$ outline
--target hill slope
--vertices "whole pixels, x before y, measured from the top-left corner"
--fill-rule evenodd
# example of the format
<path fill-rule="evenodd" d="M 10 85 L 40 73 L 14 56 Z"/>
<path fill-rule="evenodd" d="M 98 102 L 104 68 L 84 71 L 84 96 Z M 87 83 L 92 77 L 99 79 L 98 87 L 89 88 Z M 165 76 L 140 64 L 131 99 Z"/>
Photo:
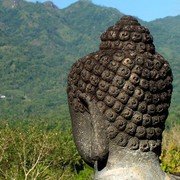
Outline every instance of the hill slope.
<path fill-rule="evenodd" d="M 99 37 L 102 32 L 106 30 L 109 26 L 114 24 L 123 14 L 115 9 L 97 6 L 87 1 L 80 1 L 73 4 L 67 8 L 60 10 L 55 5 L 50 2 L 42 3 L 31 3 L 20 0 L 4 0 L 0 2 L 0 82 L 1 86 L 0 90 L 0 94 L 7 97 L 0 99 L 0 118 L 9 117 L 23 118 L 28 116 L 37 115 L 42 116 L 52 113 L 57 115 L 67 109 L 66 94 L 66 85 L 67 73 L 71 67 L 72 63 L 82 56 L 95 50 L 97 50 L 100 42 Z M 177 108 L 174 110 L 178 112 L 180 99 L 178 99 L 178 94 L 180 89 L 179 74 L 178 70 L 180 63 L 178 60 L 180 56 L 178 53 L 179 45 L 178 39 L 180 35 L 179 31 L 180 16 L 175 17 L 169 17 L 150 22 L 149 23 L 141 21 L 140 22 L 149 28 L 154 37 L 157 50 L 171 62 L 174 74 L 174 96 L 172 106 Z M 177 117 L 180 114 L 176 113 Z"/>

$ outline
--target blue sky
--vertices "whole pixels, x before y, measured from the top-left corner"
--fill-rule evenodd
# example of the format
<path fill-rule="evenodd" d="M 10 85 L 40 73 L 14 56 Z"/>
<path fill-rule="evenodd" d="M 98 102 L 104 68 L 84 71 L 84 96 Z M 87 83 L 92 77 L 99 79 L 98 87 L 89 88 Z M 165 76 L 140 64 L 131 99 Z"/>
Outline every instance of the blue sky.
<path fill-rule="evenodd" d="M 130 15 L 138 17 L 143 20 L 148 21 L 150 21 L 158 18 L 162 18 L 168 16 L 173 16 L 180 15 L 180 0 L 90 0 L 95 4 L 110 7 L 116 8 L 117 9 L 121 12 L 127 15 Z M 61 9 L 64 8 L 77 1 L 78 0 L 50 0 Z M 28 1 L 37 2 L 35 1 L 43 2 L 46 0 L 26 0 Z"/>

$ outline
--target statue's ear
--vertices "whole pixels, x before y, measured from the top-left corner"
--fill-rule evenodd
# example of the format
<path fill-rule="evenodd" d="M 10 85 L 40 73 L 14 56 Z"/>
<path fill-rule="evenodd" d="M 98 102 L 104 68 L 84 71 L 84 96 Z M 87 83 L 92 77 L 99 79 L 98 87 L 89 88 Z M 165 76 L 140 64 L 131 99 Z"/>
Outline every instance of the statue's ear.
<path fill-rule="evenodd" d="M 102 117 L 103 116 L 103 114 L 101 114 L 101 113 L 98 107 L 97 108 L 97 104 L 96 100 L 92 97 L 92 95 L 84 93 L 80 93 L 79 95 L 79 99 L 80 101 L 83 105 L 85 109 L 89 114 L 94 115 L 96 114 L 97 115 L 101 116 L 101 119 L 102 118 L 104 118 L 106 117 Z M 93 119 L 92 120 L 93 122 Z"/>
<path fill-rule="evenodd" d="M 85 110 L 86 111 L 82 113 L 80 112 L 71 112 L 74 139 L 78 150 L 81 155 L 88 164 L 92 164 L 96 161 L 103 161 L 108 158 L 107 157 L 109 150 L 109 141 L 107 131 L 106 122 L 106 118 L 102 112 L 101 113 L 98 107 L 97 108 L 97 103 L 95 99 L 93 99 L 91 95 L 84 93 L 79 93 L 78 98 L 79 96 L 80 103 L 84 106 Z"/>
<path fill-rule="evenodd" d="M 92 131 L 93 131 L 91 123 L 91 116 L 89 112 L 87 103 L 85 99 L 80 99 L 81 103 L 84 103 L 81 105 L 86 105 L 86 111 L 82 112 L 78 111 L 76 111 L 72 104 L 68 101 L 71 118 L 72 127 L 72 131 L 75 144 L 79 153 L 86 163 L 90 165 L 92 167 L 94 167 L 94 161 L 92 157 L 91 147 L 92 137 Z"/>
<path fill-rule="evenodd" d="M 93 104 L 92 99 L 93 98 L 89 95 L 85 93 L 79 93 L 79 99 L 82 104 L 87 112 L 90 114 L 91 114 L 92 104 Z"/>

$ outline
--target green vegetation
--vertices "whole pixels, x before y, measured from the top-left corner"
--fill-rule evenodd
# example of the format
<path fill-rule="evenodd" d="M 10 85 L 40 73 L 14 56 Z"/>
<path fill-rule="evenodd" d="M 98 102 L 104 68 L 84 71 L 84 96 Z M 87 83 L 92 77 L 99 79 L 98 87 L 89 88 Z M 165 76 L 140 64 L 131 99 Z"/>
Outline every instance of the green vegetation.
<path fill-rule="evenodd" d="M 168 173 L 179 173 L 180 171 L 180 143 L 179 139 L 180 135 L 180 126 L 176 126 L 172 128 L 171 131 L 166 131 L 164 132 L 163 141 L 163 146 L 161 156 L 160 158 L 161 162 L 161 166 L 163 170 L 164 171 Z"/>
<path fill-rule="evenodd" d="M 36 122 L 29 122 L 27 119 L 26 121 L 17 125 L 12 127 L 12 124 L 8 124 L 8 122 L 1 124 L 0 135 L 0 179 L 8 180 L 11 179 L 19 180 L 38 179 L 52 179 L 50 180 L 59 179 L 66 180 L 83 179 L 92 177 L 93 170 L 85 164 L 80 156 L 79 156 L 74 144 L 71 134 L 70 130 L 62 131 L 61 126 L 54 127 L 50 126 L 50 124 L 44 121 L 40 120 Z"/>
<path fill-rule="evenodd" d="M 92 180 L 93 176 L 93 169 L 87 166 L 79 155 L 76 149 L 72 137 L 71 132 L 66 126 L 66 130 L 62 130 L 60 121 L 55 121 L 54 123 L 50 123 L 49 120 L 43 120 L 39 119 L 31 121 L 27 119 L 22 122 L 14 124 L 10 121 L 11 122 L 4 122 L 0 124 L 0 179 L 9 180 L 9 179 L 22 180 L 34 179 L 65 180 Z M 163 146 L 161 158 L 161 166 L 164 171 L 168 173 L 173 173 L 180 172 L 180 165 L 179 161 L 180 155 L 180 146 L 179 142 L 180 130 L 179 132 L 180 126 L 177 126 L 169 131 L 165 131 L 163 139 Z"/>
<path fill-rule="evenodd" d="M 116 22 L 123 14 L 115 9 L 97 6 L 87 0 L 81 0 L 64 9 L 59 9 L 50 2 L 42 3 L 32 3 L 21 0 L 1 0 L 0 3 L 0 106 L 0 179 L 69 179 L 92 179 L 93 170 L 86 166 L 78 154 L 75 148 L 70 131 L 70 118 L 68 110 L 66 94 L 66 87 L 67 75 L 73 63 L 79 58 L 90 52 L 97 50 L 100 42 L 99 35 Z M 144 25 L 148 27 L 154 37 L 156 48 L 170 63 L 173 69 L 174 79 L 173 83 L 174 89 L 169 118 L 167 122 L 167 127 L 171 132 L 171 127 L 176 125 L 178 130 L 176 134 L 179 138 L 180 110 L 180 100 L 179 96 L 180 88 L 180 75 L 179 71 L 180 65 L 179 43 L 180 33 L 180 15 L 175 17 L 169 17 L 148 22 L 139 21 Z M 164 146 L 162 157 L 162 169 L 170 173 L 179 171 L 179 165 L 177 160 L 180 147 L 177 144 L 178 138 L 173 144 Z"/>

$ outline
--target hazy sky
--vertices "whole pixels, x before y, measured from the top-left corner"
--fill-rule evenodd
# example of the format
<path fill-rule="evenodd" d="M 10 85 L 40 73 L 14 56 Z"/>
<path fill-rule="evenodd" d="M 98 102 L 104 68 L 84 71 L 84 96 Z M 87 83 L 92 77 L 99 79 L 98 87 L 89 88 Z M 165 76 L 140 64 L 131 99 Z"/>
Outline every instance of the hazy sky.
<path fill-rule="evenodd" d="M 109 7 L 113 7 L 117 9 L 121 12 L 127 15 L 132 15 L 138 17 L 143 20 L 148 21 L 150 21 L 158 18 L 162 18 L 168 16 L 173 16 L 180 15 L 180 0 L 92 0 L 92 1 L 94 4 L 101 5 Z M 64 8 L 77 1 L 78 0 L 50 0 L 61 9 Z M 26 0 L 36 2 L 36 1 L 43 2 L 47 0 L 45 0 Z"/>

